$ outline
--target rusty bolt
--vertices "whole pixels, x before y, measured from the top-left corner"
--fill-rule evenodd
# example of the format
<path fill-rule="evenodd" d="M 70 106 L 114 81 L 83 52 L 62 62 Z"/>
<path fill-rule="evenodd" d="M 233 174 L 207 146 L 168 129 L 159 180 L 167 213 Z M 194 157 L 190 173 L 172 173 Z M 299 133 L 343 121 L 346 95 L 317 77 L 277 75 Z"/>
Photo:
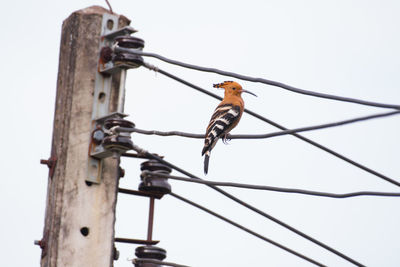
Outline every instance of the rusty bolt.
<path fill-rule="evenodd" d="M 52 178 L 52 177 L 54 173 L 55 168 L 57 160 L 57 157 L 56 156 L 52 156 L 47 160 L 42 159 L 40 160 L 40 164 L 48 165 L 47 166 L 49 169 L 49 174 L 51 178 Z"/>
<path fill-rule="evenodd" d="M 47 165 L 49 169 L 50 168 L 53 166 L 54 162 L 55 161 L 51 159 L 45 160 L 46 159 L 41 159 L 40 162 L 40 164 Z"/>
<path fill-rule="evenodd" d="M 112 57 L 112 49 L 109 47 L 104 47 L 101 49 L 100 56 L 103 63 L 107 63 L 107 62 L 111 61 Z"/>
<path fill-rule="evenodd" d="M 34 244 L 37 245 L 42 249 L 44 249 L 46 244 L 47 243 L 43 240 L 34 240 Z"/>

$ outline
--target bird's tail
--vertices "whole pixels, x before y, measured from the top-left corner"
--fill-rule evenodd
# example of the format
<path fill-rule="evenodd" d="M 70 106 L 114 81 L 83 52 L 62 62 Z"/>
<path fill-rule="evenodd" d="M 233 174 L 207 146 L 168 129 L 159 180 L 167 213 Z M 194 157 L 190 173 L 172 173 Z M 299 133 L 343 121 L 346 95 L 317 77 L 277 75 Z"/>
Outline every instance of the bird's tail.
<path fill-rule="evenodd" d="M 208 168 L 210 155 L 210 151 L 209 150 L 205 152 L 204 167 L 204 173 L 207 174 L 208 172 Z"/>

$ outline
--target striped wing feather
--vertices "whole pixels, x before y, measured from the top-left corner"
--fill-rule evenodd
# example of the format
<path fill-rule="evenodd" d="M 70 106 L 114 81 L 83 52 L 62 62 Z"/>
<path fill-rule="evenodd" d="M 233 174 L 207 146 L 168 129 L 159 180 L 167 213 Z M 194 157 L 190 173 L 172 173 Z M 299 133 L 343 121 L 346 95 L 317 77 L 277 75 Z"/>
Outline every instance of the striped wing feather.
<path fill-rule="evenodd" d="M 203 156 L 208 150 L 209 152 L 213 148 L 220 137 L 228 133 L 236 126 L 239 121 L 240 117 L 240 106 L 229 104 L 223 104 L 218 106 L 213 114 L 209 124 L 207 128 L 204 149 L 203 147 L 202 154 Z"/>

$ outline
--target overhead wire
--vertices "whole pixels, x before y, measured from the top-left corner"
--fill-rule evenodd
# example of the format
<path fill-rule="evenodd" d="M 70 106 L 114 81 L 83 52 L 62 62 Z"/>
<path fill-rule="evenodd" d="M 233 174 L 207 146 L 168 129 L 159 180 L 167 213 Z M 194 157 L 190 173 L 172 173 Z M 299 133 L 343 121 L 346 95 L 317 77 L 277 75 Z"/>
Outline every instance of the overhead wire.
<path fill-rule="evenodd" d="M 390 111 L 392 112 L 379 113 L 345 120 L 329 123 L 311 126 L 302 127 L 298 128 L 275 132 L 264 134 L 238 134 L 234 135 L 228 134 L 226 139 L 264 139 L 279 136 L 302 132 L 335 127 L 362 121 L 379 118 L 400 114 L 400 111 Z M 201 139 L 205 138 L 205 134 L 197 134 L 178 131 L 168 131 L 148 130 L 140 129 L 135 127 L 131 128 L 123 127 L 116 127 L 112 130 L 119 132 L 131 132 L 148 135 L 169 136 L 179 136 L 183 137 Z"/>
<path fill-rule="evenodd" d="M 198 71 L 214 73 L 222 75 L 236 78 L 252 82 L 256 82 L 278 87 L 297 93 L 316 97 L 334 100 L 338 101 L 349 102 L 358 104 L 383 108 L 400 109 L 400 105 L 388 104 L 369 101 L 352 98 L 333 95 L 330 94 L 320 93 L 302 89 L 279 82 L 262 78 L 257 78 L 239 74 L 232 72 L 225 71 L 214 68 L 204 67 L 186 63 L 171 59 L 165 57 L 155 53 L 144 52 L 137 49 L 125 48 L 117 46 L 113 46 L 114 51 L 128 53 L 141 56 L 150 57 L 156 58 L 167 63 Z"/>
<path fill-rule="evenodd" d="M 295 228 L 280 220 L 268 214 L 238 198 L 227 192 L 213 185 L 207 185 L 211 188 L 241 205 L 276 223 L 289 230 L 323 248 L 352 263 L 357 266 L 364 266 L 364 265 L 344 254 L 316 239 Z M 134 144 L 132 149 L 139 154 L 155 160 L 191 178 L 196 179 L 202 179 L 198 177 L 171 163 L 165 160 L 154 154 L 150 153 Z"/>
<path fill-rule="evenodd" d="M 385 192 L 365 191 L 346 193 L 341 194 L 324 192 L 307 190 L 290 188 L 286 188 L 270 186 L 248 184 L 229 182 L 212 181 L 208 180 L 200 179 L 187 178 L 183 177 L 170 175 L 162 173 L 154 172 L 149 172 L 147 171 L 142 173 L 145 182 L 148 177 L 153 177 L 153 176 L 171 179 L 181 181 L 206 185 L 230 187 L 259 190 L 272 191 L 286 193 L 293 193 L 307 195 L 322 197 L 337 198 L 346 198 L 362 196 L 369 196 L 392 197 L 400 197 L 400 192 Z"/>
<path fill-rule="evenodd" d="M 180 200 L 189 204 L 206 212 L 226 222 L 246 232 L 261 239 L 282 249 L 307 261 L 314 264 L 318 266 L 327 266 L 310 258 L 285 246 L 264 236 L 249 229 L 213 211 L 208 209 L 203 206 L 196 203 L 177 194 L 172 192 L 168 194 Z"/>
<path fill-rule="evenodd" d="M 178 264 L 170 262 L 167 262 L 159 260 L 143 258 L 139 258 L 141 259 L 133 259 L 132 262 L 133 263 L 136 265 L 136 264 L 145 263 L 157 264 L 157 266 L 163 266 L 180 267 L 190 267 L 190 266 Z M 154 266 L 156 265 L 152 265 L 150 266 Z"/>
<path fill-rule="evenodd" d="M 346 102 L 349 102 L 364 105 L 385 108 L 400 110 L 400 105 L 387 104 L 364 100 L 333 95 L 315 92 L 294 87 L 283 83 L 262 78 L 256 78 L 235 73 L 212 68 L 203 67 L 185 63 L 170 59 L 157 54 L 144 52 L 133 49 L 122 48 L 117 46 L 118 47 L 114 47 L 115 51 L 126 52 L 138 55 L 152 57 L 156 58 L 174 65 L 178 65 L 183 67 L 207 72 L 211 72 L 253 82 L 258 82 L 282 88 L 294 92 L 306 95 L 329 99 Z M 279 128 L 288 133 L 282 133 L 277 135 L 291 134 L 315 146 L 352 164 L 393 184 L 400 186 L 400 183 L 385 176 L 356 162 L 341 155 L 336 152 L 300 135 L 296 134 L 296 129 L 290 130 L 259 115 L 249 110 L 244 110 L 249 114 L 254 116 Z M 257 209 L 215 186 L 209 183 L 207 185 L 242 205 L 268 218 L 294 232 L 347 260 L 358 266 L 365 266 L 358 262 L 324 244 L 310 237 L 288 225 L 265 213 Z M 164 164 L 167 162 L 157 156 L 151 154 L 146 151 L 145 155 Z M 148 64 L 148 68 L 152 69 L 172 78 L 171 75 L 157 68 Z M 181 169 L 179 171 L 192 178 L 201 179 Z M 188 82 L 176 77 L 175 80 L 181 80 L 181 82 L 186 83 Z M 139 148 L 138 153 L 141 154 L 145 151 Z M 172 196 L 179 198 L 181 197 L 171 193 Z M 242 138 L 253 138 L 248 135 Z M 209 95 L 213 96 L 213 94 L 207 93 Z M 172 167 L 171 164 L 165 164 Z M 364 192 L 356 192 L 360 194 Z"/>
<path fill-rule="evenodd" d="M 364 165 L 353 160 L 331 149 L 312 140 L 297 133 L 290 133 L 294 136 L 334 156 L 346 162 L 371 174 L 397 186 L 400 186 L 400 183 L 393 179 Z M 188 86 L 189 87 L 212 97 L 219 100 L 223 100 L 221 97 L 204 89 L 181 78 L 152 65 L 145 62 L 144 65 L 148 69 L 156 71 L 170 78 Z M 271 125 L 284 131 L 289 131 L 289 129 L 261 115 L 257 113 L 245 108 L 244 112 L 254 117 Z"/>

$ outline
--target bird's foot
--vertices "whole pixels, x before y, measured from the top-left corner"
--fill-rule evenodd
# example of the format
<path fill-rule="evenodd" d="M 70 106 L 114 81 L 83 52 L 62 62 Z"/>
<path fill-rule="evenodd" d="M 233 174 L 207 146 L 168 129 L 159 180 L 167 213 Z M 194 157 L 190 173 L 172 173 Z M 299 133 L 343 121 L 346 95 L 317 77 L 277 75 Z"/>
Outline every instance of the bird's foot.
<path fill-rule="evenodd" d="M 228 134 L 227 134 L 223 136 L 222 141 L 225 145 L 226 145 L 230 144 L 228 142 L 232 140 L 228 137 Z"/>

